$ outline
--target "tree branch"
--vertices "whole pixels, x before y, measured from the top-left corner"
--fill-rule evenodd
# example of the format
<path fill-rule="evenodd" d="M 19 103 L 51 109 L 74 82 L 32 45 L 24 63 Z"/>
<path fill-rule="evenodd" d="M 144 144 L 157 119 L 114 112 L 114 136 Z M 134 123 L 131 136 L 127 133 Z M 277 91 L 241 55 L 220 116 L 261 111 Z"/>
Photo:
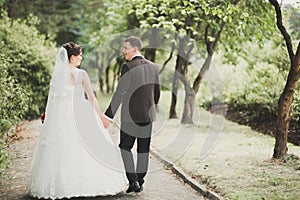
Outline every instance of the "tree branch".
<path fill-rule="evenodd" d="M 205 31 L 204 38 L 207 50 L 207 53 L 210 55 L 212 55 L 212 52 L 211 43 L 208 38 L 209 37 L 208 33 L 209 35 L 208 30 L 209 32 L 209 25 L 207 25 L 205 29 Z"/>
<path fill-rule="evenodd" d="M 164 62 L 162 67 L 159 72 L 159 74 L 161 74 L 165 68 L 168 62 L 172 59 L 174 50 L 175 50 L 175 45 L 173 42 L 172 47 L 172 48 L 168 59 Z"/>
<path fill-rule="evenodd" d="M 223 29 L 225 25 L 225 23 L 223 20 L 220 26 L 220 29 L 217 33 L 215 37 L 215 39 L 212 45 L 212 46 L 213 51 L 216 47 L 217 45 L 217 43 L 219 40 Z"/>
<path fill-rule="evenodd" d="M 294 57 L 293 48 L 292 41 L 291 43 L 291 38 L 283 24 L 282 19 L 282 14 L 280 6 L 277 0 L 269 0 L 270 3 L 274 6 L 276 13 L 277 22 L 277 26 L 283 36 L 286 43 L 287 48 L 290 59 L 292 61 Z"/>

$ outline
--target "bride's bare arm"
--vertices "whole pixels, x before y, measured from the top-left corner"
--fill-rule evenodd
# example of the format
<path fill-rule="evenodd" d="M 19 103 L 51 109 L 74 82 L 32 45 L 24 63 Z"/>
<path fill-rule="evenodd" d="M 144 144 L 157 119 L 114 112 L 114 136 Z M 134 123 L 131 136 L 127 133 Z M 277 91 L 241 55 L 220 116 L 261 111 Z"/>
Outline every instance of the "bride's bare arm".
<path fill-rule="evenodd" d="M 93 90 L 89 76 L 86 71 L 83 70 L 83 87 L 87 95 L 88 99 L 97 113 L 102 120 L 103 115 L 100 108 L 97 100 Z"/>

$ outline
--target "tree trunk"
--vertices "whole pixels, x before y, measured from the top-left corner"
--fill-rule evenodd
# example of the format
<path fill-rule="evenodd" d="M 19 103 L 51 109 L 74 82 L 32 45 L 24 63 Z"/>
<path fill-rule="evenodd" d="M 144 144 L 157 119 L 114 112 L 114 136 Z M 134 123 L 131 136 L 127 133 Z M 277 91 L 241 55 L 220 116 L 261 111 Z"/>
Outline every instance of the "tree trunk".
<path fill-rule="evenodd" d="M 176 65 L 176 69 L 173 76 L 172 89 L 172 96 L 170 109 L 169 118 L 177 118 L 176 107 L 177 102 L 177 98 L 179 86 L 179 81 L 181 76 L 184 76 L 181 73 L 184 60 L 180 55 L 177 56 Z"/>
<path fill-rule="evenodd" d="M 172 59 L 175 48 L 175 44 L 173 42 L 172 47 L 170 54 L 168 58 L 163 64 L 161 69 L 160 70 L 159 74 L 161 74 L 170 60 Z"/>
<path fill-rule="evenodd" d="M 109 81 L 109 70 L 110 66 L 109 64 L 105 70 L 105 75 L 106 89 L 106 93 L 109 94 L 111 90 L 110 88 Z"/>
<path fill-rule="evenodd" d="M 174 72 L 172 84 L 172 96 L 170 110 L 169 114 L 169 118 L 177 118 L 176 108 L 177 100 L 177 96 L 179 85 L 179 80 L 182 75 L 182 70 L 184 63 L 184 58 L 181 56 L 184 56 L 184 43 L 185 45 L 184 39 L 181 38 L 179 42 L 177 59 L 176 60 L 175 72 Z"/>
<path fill-rule="evenodd" d="M 121 69 L 124 62 L 124 59 L 123 58 L 119 56 L 119 57 L 116 58 L 116 63 L 114 67 L 114 74 L 113 78 L 112 89 L 114 90 L 116 82 L 118 81 L 116 80 L 119 80 L 121 72 Z"/>
<path fill-rule="evenodd" d="M 16 18 L 16 15 L 17 5 L 18 7 L 17 2 L 18 4 L 17 0 L 11 0 L 7 2 L 8 6 L 7 11 L 8 9 L 8 17 L 12 18 L 12 19 Z"/>
<path fill-rule="evenodd" d="M 115 63 L 113 71 L 113 75 L 112 86 L 112 90 L 114 90 L 115 86 L 115 84 L 117 81 L 119 77 L 119 68 L 120 68 L 118 64 L 119 63 Z"/>
<path fill-rule="evenodd" d="M 160 37 L 159 30 L 154 28 L 153 28 L 148 32 L 146 34 L 147 36 L 145 37 L 149 38 L 149 45 L 146 47 L 144 57 L 153 62 L 155 62 L 156 50 L 158 46 L 159 46 L 161 41 L 159 37 Z"/>
<path fill-rule="evenodd" d="M 184 85 L 185 85 L 185 96 L 184 109 L 182 117 L 181 123 L 186 124 L 192 124 L 193 122 L 192 118 L 193 116 L 194 107 L 195 99 L 195 94 L 188 81 L 186 81 Z"/>
<path fill-rule="evenodd" d="M 104 91 L 103 88 L 103 84 L 102 71 L 103 71 L 102 68 L 98 68 L 98 72 L 99 86 L 100 91 L 103 92 Z"/>
<path fill-rule="evenodd" d="M 145 52 L 145 58 L 153 62 L 155 62 L 156 49 L 154 48 L 147 48 Z"/>
<path fill-rule="evenodd" d="M 276 140 L 273 154 L 273 158 L 282 159 L 286 156 L 288 150 L 287 145 L 288 133 L 290 121 L 290 117 L 291 109 L 293 98 L 298 82 L 300 75 L 300 43 L 299 43 L 297 52 L 293 59 L 291 63 L 291 70 L 290 70 L 285 88 L 279 99 L 278 106 L 278 111 L 277 128 L 276 137 L 275 135 Z"/>
<path fill-rule="evenodd" d="M 177 73 L 179 72 L 175 71 L 173 76 L 172 87 L 171 105 L 170 107 L 169 116 L 170 119 L 175 118 L 177 118 L 176 108 L 177 100 L 177 96 L 179 84 L 179 79 L 177 77 Z"/>
<path fill-rule="evenodd" d="M 212 57 L 212 55 L 208 54 L 206 59 L 200 71 L 193 84 L 193 89 L 195 94 L 197 94 L 198 91 L 200 87 L 200 85 L 206 73 L 209 69 L 211 63 Z"/>
<path fill-rule="evenodd" d="M 287 144 L 288 133 L 290 121 L 290 117 L 291 109 L 293 98 L 295 91 L 300 75 L 300 41 L 295 54 L 294 55 L 293 48 L 293 44 L 290 36 L 287 31 L 282 22 L 282 17 L 281 8 L 277 0 L 268 0 L 273 5 L 276 12 L 276 18 L 277 26 L 284 38 L 290 60 L 290 69 L 287 81 L 284 90 L 279 99 L 278 104 L 277 132 L 275 137 L 276 141 L 274 147 L 273 158 L 280 159 L 284 159 L 288 151 Z"/>
<path fill-rule="evenodd" d="M 97 66 L 98 64 L 97 69 L 98 67 L 98 72 L 99 88 L 101 92 L 105 91 L 103 89 L 103 77 L 102 79 L 103 71 L 103 62 L 102 60 L 100 67 L 99 64 L 99 54 L 97 51 L 96 56 L 96 60 L 95 62 Z"/>
<path fill-rule="evenodd" d="M 193 115 L 195 98 L 195 94 L 193 90 L 190 85 L 190 83 L 187 77 L 189 62 L 190 57 L 192 49 L 194 48 L 194 45 L 190 45 L 188 50 L 186 54 L 186 57 L 184 61 L 184 66 L 182 70 L 182 75 L 180 80 L 181 80 L 184 85 L 185 89 L 185 97 L 183 113 L 181 123 L 186 124 L 192 124 L 193 122 Z"/>

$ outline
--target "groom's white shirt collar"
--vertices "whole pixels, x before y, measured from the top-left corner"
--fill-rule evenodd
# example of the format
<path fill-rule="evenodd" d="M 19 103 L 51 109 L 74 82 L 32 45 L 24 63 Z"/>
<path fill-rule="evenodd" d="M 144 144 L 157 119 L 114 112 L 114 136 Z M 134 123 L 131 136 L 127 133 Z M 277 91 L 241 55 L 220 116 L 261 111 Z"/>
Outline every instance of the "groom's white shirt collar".
<path fill-rule="evenodd" d="M 139 53 L 138 53 L 134 55 L 133 55 L 130 60 L 134 59 L 133 58 L 138 56 L 143 57 L 143 55 Z"/>

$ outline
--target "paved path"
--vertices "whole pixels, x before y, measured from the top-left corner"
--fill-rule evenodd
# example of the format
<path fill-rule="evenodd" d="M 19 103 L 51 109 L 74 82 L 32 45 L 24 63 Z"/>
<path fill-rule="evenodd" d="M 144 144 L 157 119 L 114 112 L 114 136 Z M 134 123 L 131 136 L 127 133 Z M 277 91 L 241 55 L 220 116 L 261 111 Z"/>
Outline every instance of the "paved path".
<path fill-rule="evenodd" d="M 21 199 L 25 200 L 30 199 L 26 190 L 30 166 L 37 139 L 41 126 L 40 120 L 36 120 L 23 125 L 19 133 L 20 139 L 12 142 L 9 149 L 13 158 L 13 162 L 11 168 L 5 171 L 5 176 L 1 179 L 0 196 L 0 200 L 13 200 Z M 206 199 L 197 192 L 184 183 L 162 165 L 155 157 L 151 156 L 150 163 L 149 172 L 146 177 L 146 181 L 144 185 L 144 191 L 138 194 L 128 194 L 122 193 L 118 195 L 114 196 L 87 198 L 71 198 L 74 199 L 97 200 L 108 199 L 115 200 L 119 199 L 126 200 L 178 200 L 176 199 L 185 200 L 193 200 L 198 199 L 202 200 Z M 110 130 L 115 141 L 118 136 L 117 128 L 112 126 Z"/>

